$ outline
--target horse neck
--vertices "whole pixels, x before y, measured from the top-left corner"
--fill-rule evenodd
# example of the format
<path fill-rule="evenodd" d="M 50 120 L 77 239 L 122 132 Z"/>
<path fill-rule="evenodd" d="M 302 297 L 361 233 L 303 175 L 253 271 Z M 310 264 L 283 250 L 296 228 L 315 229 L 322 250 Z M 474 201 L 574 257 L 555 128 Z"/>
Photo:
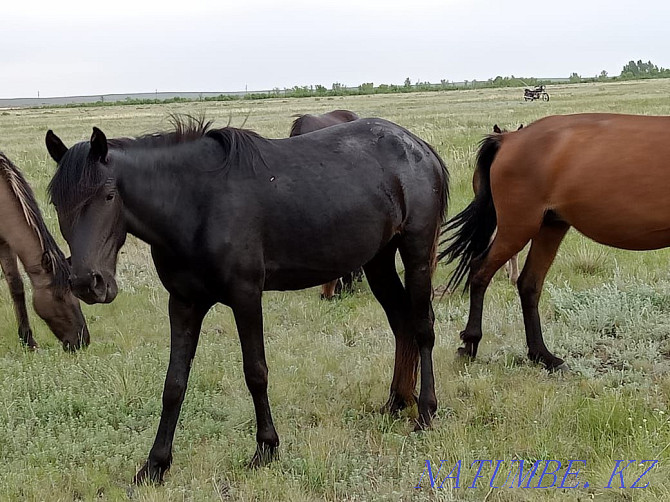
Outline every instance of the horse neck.
<path fill-rule="evenodd" d="M 42 259 L 44 253 L 40 239 L 37 233 L 27 221 L 23 208 L 17 197 L 8 185 L 5 179 L 0 177 L 0 239 L 6 243 L 19 258 L 32 284 L 34 289 L 49 287 L 52 281 L 51 274 L 44 268 Z"/>
<path fill-rule="evenodd" d="M 183 176 L 179 183 L 175 181 L 174 173 L 179 171 L 182 162 L 179 154 L 167 156 L 160 148 L 143 151 L 135 155 L 131 152 L 120 157 L 115 172 L 120 194 L 124 204 L 124 214 L 128 232 L 151 245 L 160 245 L 171 239 L 170 232 L 180 232 L 173 224 L 183 212 L 188 209 L 189 203 L 184 207 L 177 205 L 176 200 L 183 202 L 184 193 L 183 184 L 189 181 L 187 176 Z"/>

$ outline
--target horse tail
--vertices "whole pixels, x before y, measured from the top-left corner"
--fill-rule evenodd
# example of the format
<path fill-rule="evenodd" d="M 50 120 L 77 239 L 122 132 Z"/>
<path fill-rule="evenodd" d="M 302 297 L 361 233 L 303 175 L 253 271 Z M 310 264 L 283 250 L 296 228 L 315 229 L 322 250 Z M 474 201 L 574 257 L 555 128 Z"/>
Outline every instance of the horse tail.
<path fill-rule="evenodd" d="M 459 286 L 468 273 L 472 259 L 488 251 L 491 239 L 497 225 L 496 211 L 493 202 L 490 184 L 490 169 L 502 142 L 504 136 L 497 134 L 486 136 L 481 143 L 477 157 L 476 174 L 479 183 L 473 201 L 462 211 L 444 224 L 441 234 L 454 233 L 443 240 L 440 244 L 447 244 L 446 248 L 439 253 L 438 260 L 446 258 L 448 263 L 458 260 L 458 265 L 451 275 L 447 285 L 447 290 L 453 290 Z M 470 284 L 470 279 L 468 276 L 463 289 L 467 290 Z"/>
<path fill-rule="evenodd" d="M 449 174 L 447 166 L 443 160 L 432 145 L 425 141 L 420 140 L 431 152 L 439 164 L 441 179 L 441 195 L 438 216 L 439 220 L 436 230 L 435 237 L 431 254 L 431 278 L 436 269 L 439 259 L 438 251 L 441 232 L 441 228 L 445 223 L 449 199 Z"/>

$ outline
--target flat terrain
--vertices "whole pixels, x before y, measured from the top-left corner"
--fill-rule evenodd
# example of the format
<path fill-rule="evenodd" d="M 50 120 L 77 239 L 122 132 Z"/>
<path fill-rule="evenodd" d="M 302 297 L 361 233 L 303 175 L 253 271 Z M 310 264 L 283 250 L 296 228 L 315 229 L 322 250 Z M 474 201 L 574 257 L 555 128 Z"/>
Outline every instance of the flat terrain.
<path fill-rule="evenodd" d="M 456 360 L 455 353 L 467 315 L 467 297 L 453 294 L 435 302 L 437 342 L 434 353 L 439 411 L 432 431 L 412 433 L 413 409 L 396 418 L 377 412 L 387 397 L 393 362 L 393 338 L 383 313 L 364 282 L 355 294 L 333 303 L 319 300 L 318 289 L 264 295 L 270 402 L 282 443 L 280 459 L 267 468 L 249 472 L 245 466 L 255 449 L 253 406 L 242 375 L 241 353 L 232 315 L 226 307 L 217 306 L 206 319 L 175 439 L 174 462 L 162 486 L 131 487 L 130 480 L 149 452 L 160 416 L 162 386 L 169 354 L 167 296 L 157 278 L 146 246 L 130 238 L 120 257 L 118 276 L 121 293 L 111 305 L 84 306 L 92 338 L 91 347 L 75 355 L 66 354 L 41 320 L 31 317 L 41 350 L 32 354 L 19 346 L 9 293 L 3 280 L 0 291 L 0 500 L 42 501 L 115 500 L 165 501 L 246 500 L 474 500 L 501 501 L 572 500 L 670 500 L 670 252 L 632 253 L 598 246 L 571 230 L 548 277 L 541 305 L 547 345 L 574 368 L 571 375 L 549 374 L 526 360 L 522 318 L 517 293 L 501 271 L 487 294 L 484 320 L 485 336 L 475 363 Z M 99 126 L 109 137 L 135 135 L 169 128 L 168 113 L 204 113 L 219 125 L 242 125 L 270 137 L 286 137 L 294 113 L 321 112 L 340 107 L 398 122 L 433 144 L 448 164 L 452 178 L 451 216 L 470 201 L 473 161 L 479 140 L 497 124 L 510 130 L 546 115 L 593 111 L 670 115 L 670 79 L 641 82 L 550 86 L 551 102 L 523 102 L 523 89 L 509 89 L 334 98 L 275 99 L 262 101 L 60 109 L 25 109 L 0 111 L 0 148 L 22 169 L 37 193 L 49 226 L 62 244 L 53 208 L 47 204 L 45 190 L 55 167 L 44 148 L 44 133 L 51 127 L 68 145 L 89 138 L 92 126 Z M 528 464 L 542 459 L 533 487 L 549 459 L 560 460 L 562 466 L 554 488 L 510 488 L 514 474 L 504 483 L 513 459 Z M 635 460 L 621 477 L 628 488 L 650 463 L 640 466 L 641 460 L 660 460 L 638 484 L 647 488 L 622 490 L 618 474 L 609 484 L 617 459 Z M 476 487 L 471 488 L 479 459 L 504 460 L 494 484 L 504 488 L 488 488 L 494 468 L 485 463 Z M 579 477 L 568 476 L 565 485 L 579 488 L 559 488 L 569 460 L 581 460 Z M 461 460 L 460 483 L 444 477 Z M 444 284 L 450 268 L 440 266 L 434 285 Z M 426 460 L 432 461 L 435 489 L 427 478 Z M 548 474 L 542 487 L 554 481 Z"/>

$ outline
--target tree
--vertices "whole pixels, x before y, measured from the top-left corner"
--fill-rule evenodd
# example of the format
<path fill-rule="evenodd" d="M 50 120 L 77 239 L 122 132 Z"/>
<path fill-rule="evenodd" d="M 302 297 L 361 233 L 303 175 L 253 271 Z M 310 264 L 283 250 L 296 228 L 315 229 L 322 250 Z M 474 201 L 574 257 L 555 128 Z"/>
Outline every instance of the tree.
<path fill-rule="evenodd" d="M 370 94 L 374 93 L 374 84 L 371 82 L 367 82 L 369 83 L 364 83 L 359 85 L 359 92 L 362 94 Z"/>
<path fill-rule="evenodd" d="M 622 68 L 621 76 L 626 76 L 631 75 L 634 77 L 649 76 L 653 76 L 659 74 L 659 68 L 650 61 L 646 62 L 646 63 L 641 60 L 635 61 L 631 60 L 628 64 L 624 65 L 623 70 Z"/>

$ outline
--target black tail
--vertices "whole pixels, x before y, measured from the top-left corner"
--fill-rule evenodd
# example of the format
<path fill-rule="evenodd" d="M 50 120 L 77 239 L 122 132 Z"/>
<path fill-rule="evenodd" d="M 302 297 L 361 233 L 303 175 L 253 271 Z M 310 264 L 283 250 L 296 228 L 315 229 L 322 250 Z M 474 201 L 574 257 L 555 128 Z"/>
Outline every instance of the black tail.
<path fill-rule="evenodd" d="M 497 224 L 496 212 L 492 198 L 490 184 L 490 168 L 500 147 L 503 135 L 490 135 L 483 140 L 478 153 L 476 169 L 479 175 L 479 189 L 471 203 L 461 212 L 445 223 L 442 231 L 442 235 L 448 234 L 453 231 L 455 232 L 443 240 L 439 245 L 448 245 L 438 256 L 438 261 L 447 258 L 447 264 L 459 259 L 456 269 L 453 272 L 447 285 L 448 290 L 453 290 L 459 286 L 468 273 L 472 259 L 477 257 L 486 252 Z M 469 288 L 469 276 L 465 283 L 464 290 Z"/>

